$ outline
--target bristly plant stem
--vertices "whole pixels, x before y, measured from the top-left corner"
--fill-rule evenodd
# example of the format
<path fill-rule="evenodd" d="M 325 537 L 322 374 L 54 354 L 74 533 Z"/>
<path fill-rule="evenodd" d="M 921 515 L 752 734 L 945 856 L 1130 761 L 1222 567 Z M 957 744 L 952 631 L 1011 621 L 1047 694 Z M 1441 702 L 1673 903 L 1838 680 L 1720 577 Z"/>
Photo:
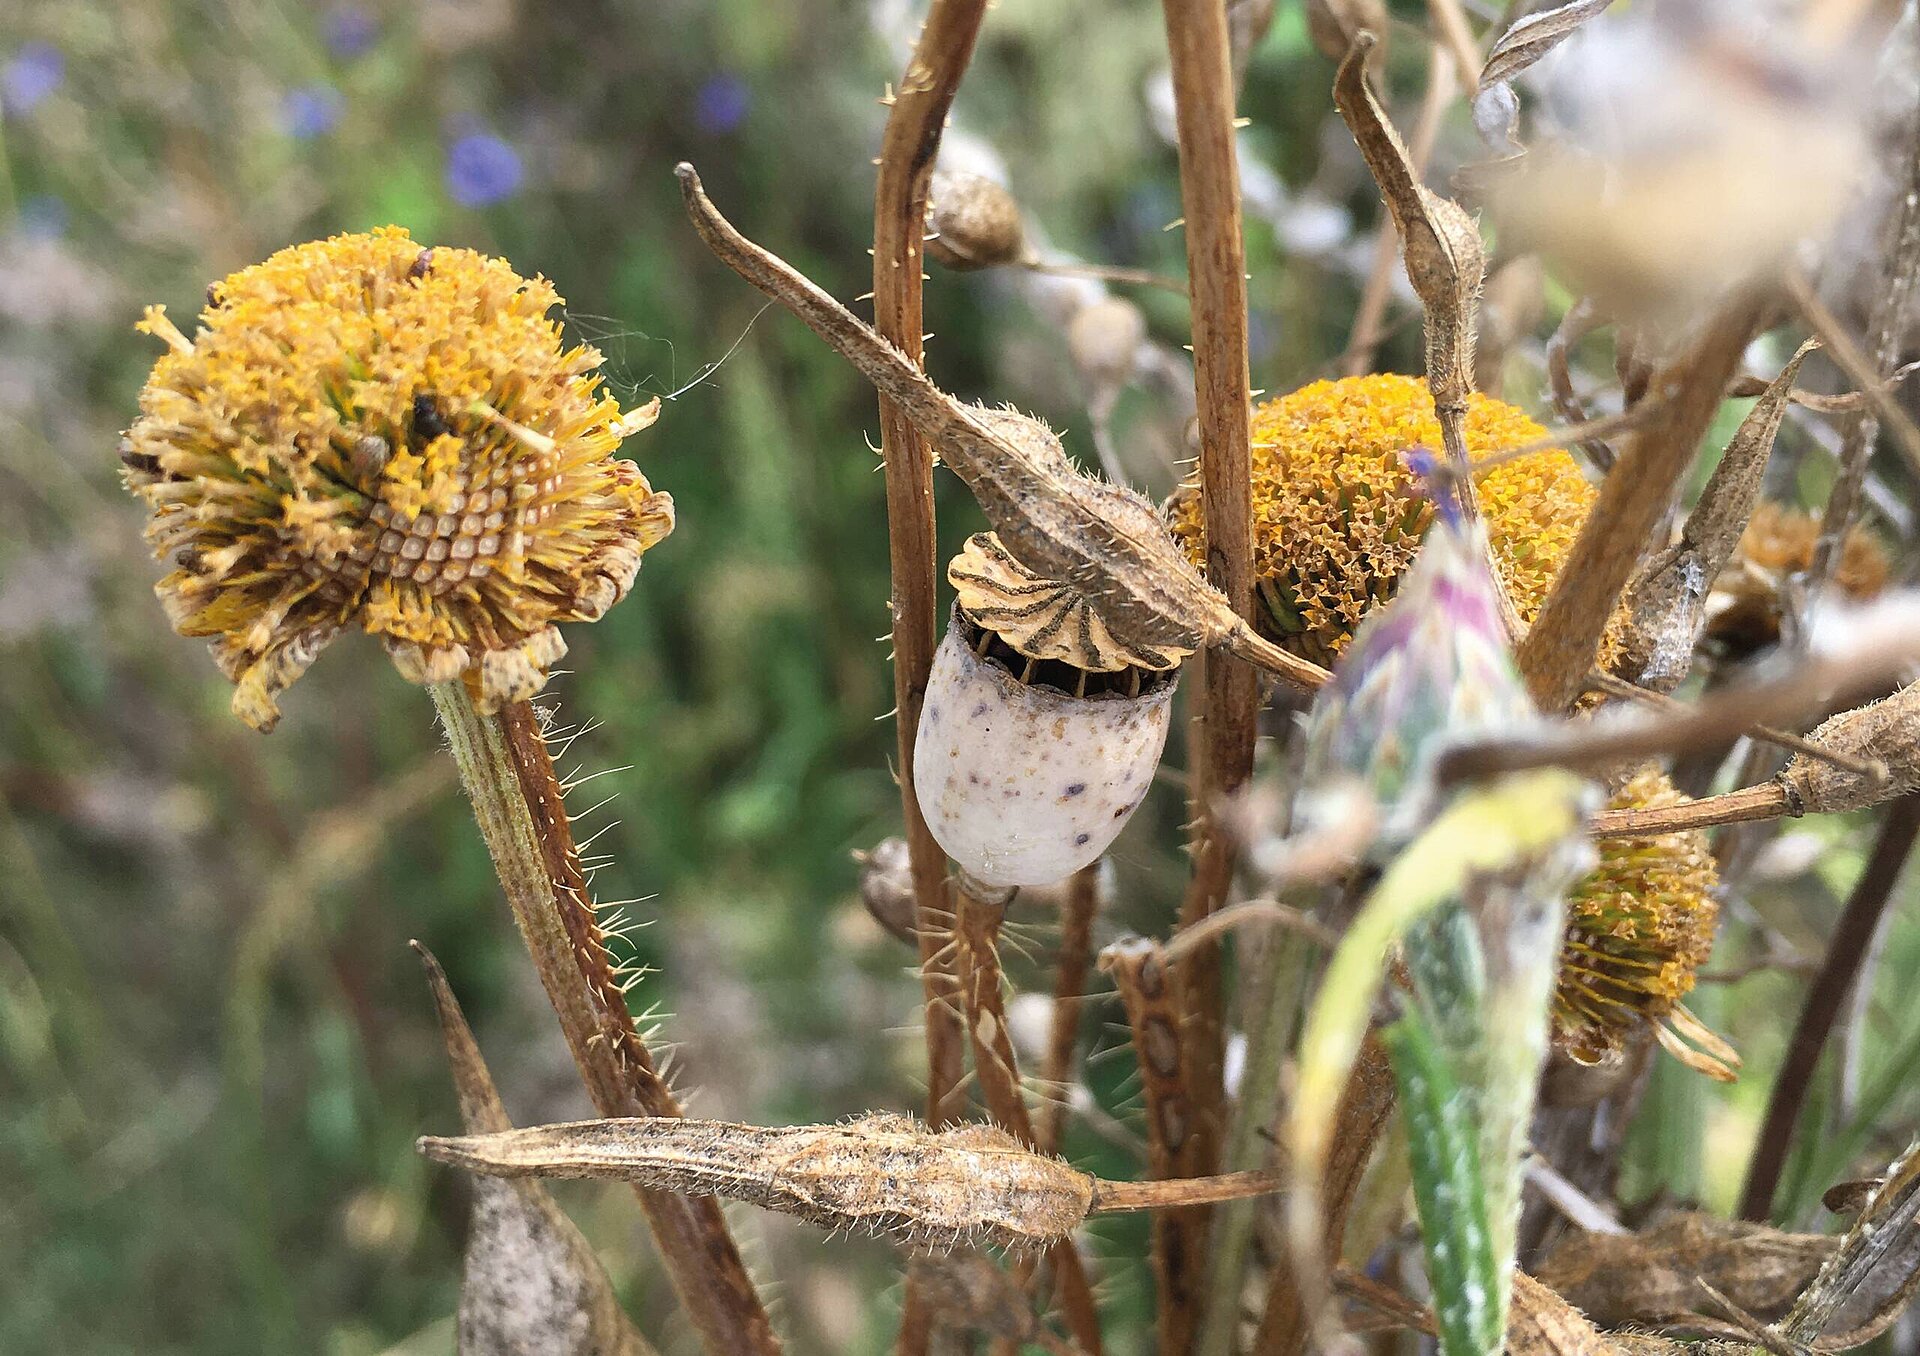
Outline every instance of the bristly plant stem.
<path fill-rule="evenodd" d="M 916 734 L 936 641 L 937 564 L 933 491 L 933 452 L 889 398 L 881 396 L 879 406 L 888 523 L 898 769 L 924 990 L 923 1016 L 928 1062 L 927 1120 L 935 1129 L 960 1119 L 964 1109 L 964 1043 L 948 941 L 952 916 L 946 881 L 947 860 L 926 825 L 915 795 L 912 772 Z M 947 115 L 974 49 L 987 0 L 933 0 L 915 51 L 895 91 L 883 135 L 874 201 L 873 291 L 876 330 L 916 363 L 923 354 L 922 269 L 930 182 Z M 898 1349 L 902 1356 L 926 1356 L 932 1321 L 909 1275 Z"/>
<path fill-rule="evenodd" d="M 1176 108 L 1200 442 L 1201 507 L 1207 548 L 1207 575 L 1241 617 L 1253 616 L 1248 309 L 1235 136 L 1234 86 L 1226 10 L 1221 0 L 1163 0 Z M 1194 784 L 1197 821 L 1193 871 L 1179 917 L 1185 927 L 1226 903 L 1235 854 L 1215 811 L 1252 776 L 1260 693 L 1255 671 L 1222 655 L 1211 655 L 1201 664 L 1202 687 Z M 1201 1176 L 1215 1171 L 1224 1127 L 1222 1072 L 1224 1051 L 1220 951 L 1217 944 L 1200 948 L 1179 967 L 1186 1016 L 1184 1073 L 1192 1123 L 1170 1175 Z M 1204 1274 L 1205 1258 L 1186 1258 L 1197 1274 Z M 1175 1325 L 1190 1333 L 1196 1314 Z"/>
<path fill-rule="evenodd" d="M 1543 711 L 1561 713 L 1581 694 L 1620 594 L 1694 457 L 1749 341 L 1768 307 L 1749 294 L 1727 302 L 1673 364 L 1656 375 L 1652 393 L 1661 403 L 1646 425 L 1633 435 L 1603 483 L 1596 503 L 1516 656 L 1533 698 Z"/>
<path fill-rule="evenodd" d="M 1100 967 L 1111 974 L 1127 1015 L 1138 1064 L 1145 1107 L 1150 1176 L 1163 1180 L 1181 1178 L 1178 1167 L 1196 1126 L 1188 1090 L 1194 1085 L 1183 1069 L 1188 1050 L 1179 1033 L 1189 1024 L 1184 991 L 1159 942 L 1135 936 L 1107 947 L 1101 954 Z M 1191 1356 L 1197 1334 L 1203 1298 L 1205 1244 L 1210 1226 L 1211 1209 L 1192 1206 L 1167 1210 L 1155 1217 L 1152 1233 L 1152 1262 L 1157 1285 L 1158 1349 L 1162 1356 Z"/>
<path fill-rule="evenodd" d="M 1835 927 L 1819 973 L 1808 990 L 1786 1054 L 1775 1080 L 1739 1207 L 1741 1219 L 1766 1221 L 1791 1146 L 1795 1127 L 1821 1054 L 1920 833 L 1920 795 L 1910 795 L 1895 802 L 1882 822 L 1874 848 Z"/>
<path fill-rule="evenodd" d="M 492 715 L 481 715 L 463 683 L 454 682 L 429 689 L 509 905 L 591 1099 L 602 1116 L 680 1116 L 680 1106 L 663 1079 L 625 1004 L 590 901 L 562 796 L 535 709 L 523 701 Z M 715 1356 L 772 1355 L 781 1349 L 716 1203 L 652 1190 L 636 1190 L 669 1276 L 706 1350 Z"/>
<path fill-rule="evenodd" d="M 1041 1152 L 1021 1085 L 1016 1055 L 1007 1025 L 997 942 L 1009 893 L 999 897 L 962 874 L 955 886 L 957 908 L 954 929 L 959 969 L 976 1080 L 992 1120 L 1027 1148 Z M 1048 1249 L 1063 1314 L 1075 1341 L 1091 1356 L 1099 1356 L 1102 1347 L 1099 1321 L 1083 1262 L 1070 1239 Z M 1030 1263 L 1020 1263 L 1022 1287 L 1030 1278 Z"/>
<path fill-rule="evenodd" d="M 1092 938 L 1094 921 L 1102 905 L 1102 862 L 1097 861 L 1071 876 L 1062 901 L 1059 940 L 1055 961 L 1055 984 L 1049 1036 L 1041 1077 L 1049 1099 L 1044 1102 L 1035 1128 L 1039 1151 L 1060 1154 L 1063 1143 L 1071 1089 L 1075 1079 L 1075 1060 L 1086 981 L 1093 957 Z"/>

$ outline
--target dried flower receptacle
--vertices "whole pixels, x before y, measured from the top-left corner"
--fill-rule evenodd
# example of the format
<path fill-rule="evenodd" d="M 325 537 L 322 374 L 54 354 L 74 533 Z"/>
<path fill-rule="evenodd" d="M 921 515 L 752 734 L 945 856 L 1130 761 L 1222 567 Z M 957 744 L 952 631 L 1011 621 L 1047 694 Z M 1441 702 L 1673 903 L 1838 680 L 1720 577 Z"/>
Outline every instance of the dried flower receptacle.
<path fill-rule="evenodd" d="M 153 306 L 141 326 L 170 345 L 155 365 L 120 451 L 128 487 L 152 509 L 147 541 L 173 568 L 156 587 L 178 632 L 212 638 L 215 660 L 235 685 L 234 712 L 254 728 L 269 729 L 279 716 L 276 698 L 340 631 L 356 627 L 380 637 L 403 675 L 424 685 L 467 676 L 487 708 L 533 695 L 565 648 L 555 623 L 596 620 L 631 587 L 642 553 L 673 528 L 672 503 L 631 464 L 612 459 L 623 437 L 652 421 L 652 406 L 625 415 L 601 387 L 596 350 L 568 343 L 548 312 L 562 301 L 549 283 L 470 250 L 422 247 L 393 227 L 289 248 L 214 285 L 192 338 Z"/>
<path fill-rule="evenodd" d="M 1577 1062 L 1592 1065 L 1610 1059 L 1651 1024 L 1662 1045 L 1689 1066 L 1720 1080 L 1731 1080 L 1740 1063 L 1735 1052 L 1688 1013 L 1682 1003 L 1711 950 L 1718 910 L 1714 894 L 1719 880 L 1704 832 L 1690 830 L 1653 836 L 1601 840 L 1598 865 L 1575 885 L 1569 896 L 1567 929 L 1554 998 L 1555 1046 Z M 1635 772 L 1610 798 L 1609 809 L 1651 809 L 1678 804 L 1687 800 L 1656 767 Z"/>

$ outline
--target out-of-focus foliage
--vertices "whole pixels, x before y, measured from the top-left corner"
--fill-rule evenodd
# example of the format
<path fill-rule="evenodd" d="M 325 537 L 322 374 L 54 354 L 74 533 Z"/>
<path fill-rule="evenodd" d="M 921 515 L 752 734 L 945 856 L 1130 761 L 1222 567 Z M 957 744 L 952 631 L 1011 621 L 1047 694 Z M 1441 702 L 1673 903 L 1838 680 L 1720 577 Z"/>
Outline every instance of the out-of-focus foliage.
<path fill-rule="evenodd" d="M 287 700 L 285 721 L 264 740 L 227 715 L 227 688 L 197 646 L 169 632 L 113 451 L 158 346 L 131 329 L 147 302 L 191 317 L 208 282 L 296 241 L 394 222 L 419 239 L 499 253 L 568 296 L 570 333 L 602 347 L 621 403 L 672 397 L 635 454 L 681 520 L 608 620 L 572 634 L 560 721 L 592 722 L 563 763 L 603 774 L 574 793 L 609 856 L 596 888 L 644 921 L 625 943 L 660 970 L 632 998 L 663 1010 L 699 1114 L 802 1123 L 907 1100 L 916 1064 L 909 955 L 859 909 L 849 853 L 895 830 L 884 536 L 870 392 L 822 347 L 708 260 L 683 222 L 670 165 L 689 157 L 734 218 L 843 298 L 867 290 L 871 153 L 917 11 L 905 3 L 457 0 L 15 0 L 0 10 L 0 1238 L 0 1351 L 433 1353 L 450 1349 L 465 1184 L 414 1157 L 413 1136 L 457 1124 L 430 1005 L 405 940 L 420 936 L 443 958 L 521 1122 L 587 1112 L 420 696 L 364 639 L 341 642 Z M 1178 205 L 1155 7 L 1007 0 L 995 8 L 955 120 L 1003 157 L 1023 207 L 1052 244 L 1091 259 L 1179 271 Z M 1333 73 L 1286 3 L 1252 63 L 1246 95 L 1255 384 L 1277 393 L 1333 371 L 1373 249 L 1374 192 L 1324 93 Z M 1659 1073 L 1633 1183 L 1725 1204 L 1801 981 L 1772 971 L 1694 1005 L 1748 1055 L 1748 1079 L 1728 1093 Z M 930 284 L 931 362 L 951 390 L 1016 402 L 1068 429 L 1069 446 L 1092 455 L 1066 341 L 1002 279 L 937 275 Z M 883 1351 L 899 1296 L 896 1257 L 748 1220 L 749 1261 L 782 1282 L 780 1315 L 797 1351 Z M 1857 1091 L 1786 1185 L 1804 1212 L 1826 1182 L 1890 1144 L 1850 1128 L 1913 1120 L 1920 1026 L 1903 1004 L 1868 1014 Z M 1844 824 L 1788 836 L 1827 835 L 1815 874 L 1779 846 L 1731 922 L 1813 950 L 1860 857 Z M 661 1350 L 689 1349 L 636 1214 L 624 1194 L 560 1191 Z M 1180 877 L 1178 793 L 1163 789 L 1118 845 L 1122 910 L 1142 930 L 1165 931 Z M 1140 1220 L 1099 1229 L 1118 1258 L 1104 1300 L 1140 1342 L 1150 1329 Z M 942 540 L 955 547 L 982 523 L 954 484 L 942 480 Z M 1186 334 L 1177 298 L 1140 292 L 1155 337 L 1177 350 Z M 1138 1174 L 1125 1152 L 1077 1131 L 1069 1152 L 1112 1177 Z M 1517 345 L 1507 397 L 1536 408 L 1538 343 Z M 1397 100 L 1416 100 L 1425 57 L 1407 40 L 1387 71 Z M 1904 922 L 1888 937 L 1887 976 L 1920 964 L 1920 930 Z M 1093 1062 L 1088 1077 L 1127 1116 L 1124 1061 Z M 1398 326 L 1381 366 L 1415 371 L 1417 330 Z M 1121 399 L 1121 431 L 1155 418 L 1145 395 Z"/>

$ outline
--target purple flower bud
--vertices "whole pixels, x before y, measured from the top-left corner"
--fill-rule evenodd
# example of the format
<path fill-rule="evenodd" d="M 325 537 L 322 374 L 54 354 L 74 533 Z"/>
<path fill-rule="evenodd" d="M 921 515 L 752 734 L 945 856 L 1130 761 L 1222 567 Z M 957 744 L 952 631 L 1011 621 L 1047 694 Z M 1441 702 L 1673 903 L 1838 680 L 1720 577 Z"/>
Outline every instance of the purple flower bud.
<path fill-rule="evenodd" d="M 445 181 L 448 192 L 459 205 L 475 208 L 496 204 L 513 196 L 521 186 L 524 171 L 519 154 L 508 142 L 491 133 L 473 132 L 459 137 L 449 148 L 445 171 Z"/>
<path fill-rule="evenodd" d="M 59 50 L 48 43 L 35 41 L 23 44 L 13 57 L 0 69 L 0 112 L 16 116 L 24 115 L 57 90 L 64 81 L 65 57 Z"/>
<path fill-rule="evenodd" d="M 695 97 L 694 120 L 699 130 L 708 135 L 722 135 L 733 132 L 743 121 L 749 109 L 751 100 L 750 90 L 744 82 L 732 74 L 721 73 L 709 77 L 700 87 Z"/>
<path fill-rule="evenodd" d="M 1310 787 L 1358 779 L 1386 810 L 1389 830 L 1417 828 L 1428 807 L 1426 768 L 1434 751 L 1447 740 L 1529 720 L 1535 711 L 1511 658 L 1509 637 L 1480 522 L 1446 511 L 1435 514 L 1419 554 L 1393 599 L 1364 619 L 1309 716 L 1303 784 Z"/>
<path fill-rule="evenodd" d="M 324 39 L 330 52 L 339 60 L 350 60 L 361 55 L 369 49 L 379 37 L 379 27 L 377 19 L 363 7 L 348 4 L 336 7 L 327 14 L 324 26 Z"/>
<path fill-rule="evenodd" d="M 317 84 L 289 91 L 281 101 L 281 123 L 287 134 L 297 140 L 311 140 L 325 135 L 335 128 L 344 109 L 344 101 L 339 91 L 327 84 Z"/>

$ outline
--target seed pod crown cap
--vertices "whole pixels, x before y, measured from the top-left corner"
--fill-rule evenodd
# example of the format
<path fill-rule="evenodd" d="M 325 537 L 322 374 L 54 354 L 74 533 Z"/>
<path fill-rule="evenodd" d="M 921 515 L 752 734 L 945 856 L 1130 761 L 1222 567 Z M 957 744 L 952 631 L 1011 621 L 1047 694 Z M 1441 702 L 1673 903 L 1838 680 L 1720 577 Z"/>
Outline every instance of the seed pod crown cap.
<path fill-rule="evenodd" d="M 214 285 L 191 339 L 153 306 L 140 327 L 169 344 L 141 392 L 141 412 L 120 445 L 127 486 L 152 509 L 146 539 L 174 568 L 156 587 L 178 632 L 211 638 L 215 660 L 235 685 L 234 712 L 254 728 L 269 729 L 280 714 L 275 699 L 340 631 L 353 626 L 380 637 L 404 676 L 420 683 L 467 677 L 486 708 L 533 695 L 565 648 L 554 623 L 596 620 L 631 587 L 642 553 L 673 528 L 673 504 L 631 464 L 611 457 L 623 438 L 652 422 L 653 406 L 624 415 L 601 387 L 596 349 L 568 344 L 548 312 L 562 300 L 545 279 L 522 279 L 506 262 L 465 249 L 424 248 L 391 227 L 291 247 Z"/>

